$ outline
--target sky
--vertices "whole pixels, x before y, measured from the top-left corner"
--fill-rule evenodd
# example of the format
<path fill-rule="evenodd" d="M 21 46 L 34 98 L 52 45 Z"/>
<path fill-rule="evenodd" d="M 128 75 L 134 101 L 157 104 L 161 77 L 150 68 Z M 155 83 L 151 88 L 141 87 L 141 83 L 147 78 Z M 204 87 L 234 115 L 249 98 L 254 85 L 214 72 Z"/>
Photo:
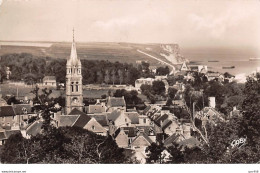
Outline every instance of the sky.
<path fill-rule="evenodd" d="M 225 47 L 250 47 L 259 48 L 260 42 L 260 0 L 0 0 L 0 40 L 33 41 L 72 41 L 72 29 L 75 28 L 75 39 L 79 42 L 123 42 L 146 43 L 177 43 L 183 46 Z"/>

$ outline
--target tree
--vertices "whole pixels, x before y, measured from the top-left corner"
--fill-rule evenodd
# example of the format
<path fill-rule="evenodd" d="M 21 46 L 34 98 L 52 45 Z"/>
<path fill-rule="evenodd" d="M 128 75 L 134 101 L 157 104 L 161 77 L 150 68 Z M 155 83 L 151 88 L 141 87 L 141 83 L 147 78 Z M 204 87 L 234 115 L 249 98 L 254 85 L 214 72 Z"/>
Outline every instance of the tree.
<path fill-rule="evenodd" d="M 106 70 L 105 73 L 105 79 L 104 79 L 106 84 L 110 84 L 109 83 L 111 79 L 110 78 L 110 74 L 109 70 Z"/>
<path fill-rule="evenodd" d="M 104 77 L 102 71 L 98 71 L 97 74 L 97 83 L 102 84 L 104 80 Z"/>
<path fill-rule="evenodd" d="M 174 144 L 168 148 L 167 149 L 171 156 L 170 159 L 169 163 L 184 163 L 184 155 L 182 150 L 181 152 L 182 148 L 182 147 L 177 144 Z"/>
<path fill-rule="evenodd" d="M 166 67 L 158 67 L 156 70 L 156 74 L 159 75 L 168 75 L 170 72 L 170 70 L 168 66 L 164 66 Z"/>
<path fill-rule="evenodd" d="M 118 147 L 116 143 L 111 136 L 107 136 L 107 137 L 99 135 L 81 128 L 73 127 L 64 127 L 60 128 L 51 128 L 48 134 L 39 134 L 28 139 L 23 138 L 21 134 L 16 134 L 11 136 L 7 141 L 3 148 L 4 155 L 1 154 L 1 162 L 4 163 L 72 163 L 124 163 L 129 161 L 123 153 L 123 149 Z"/>
<path fill-rule="evenodd" d="M 173 100 L 174 99 L 176 94 L 178 91 L 177 89 L 173 88 L 169 88 L 168 91 L 168 97 Z"/>
<path fill-rule="evenodd" d="M 111 73 L 112 75 L 112 79 L 113 85 L 114 85 L 116 78 L 116 71 L 114 70 L 113 69 Z"/>
<path fill-rule="evenodd" d="M 166 149 L 161 142 L 158 146 L 156 143 L 152 143 L 151 145 L 146 148 L 146 152 L 148 152 L 147 157 L 146 159 L 147 163 L 163 163 L 164 156 L 162 152 Z"/>
<path fill-rule="evenodd" d="M 122 70 L 120 69 L 119 68 L 118 73 L 120 85 L 123 83 L 124 79 L 124 74 Z"/>
<path fill-rule="evenodd" d="M 162 95 L 165 93 L 165 84 L 161 81 L 154 81 L 152 84 L 152 89 L 155 94 Z"/>

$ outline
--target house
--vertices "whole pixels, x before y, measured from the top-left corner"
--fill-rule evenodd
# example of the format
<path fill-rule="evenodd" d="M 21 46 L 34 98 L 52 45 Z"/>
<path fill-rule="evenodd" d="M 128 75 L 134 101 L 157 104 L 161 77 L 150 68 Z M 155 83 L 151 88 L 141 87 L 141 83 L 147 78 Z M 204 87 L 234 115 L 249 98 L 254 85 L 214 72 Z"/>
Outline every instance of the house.
<path fill-rule="evenodd" d="M 206 75 L 206 76 L 208 80 L 209 81 L 216 80 L 222 82 L 224 82 L 225 79 L 223 75 L 217 72 L 213 72 L 209 73 L 209 71 Z"/>
<path fill-rule="evenodd" d="M 130 149 L 124 149 L 124 152 L 123 152 L 126 157 L 132 160 L 137 161 L 137 163 L 144 164 L 146 163 L 146 156 L 143 154 L 139 152 L 134 151 L 136 150 Z"/>
<path fill-rule="evenodd" d="M 177 144 L 182 147 L 183 150 L 186 147 L 191 148 L 196 147 L 200 147 L 201 143 L 195 138 L 194 137 L 186 138 L 182 134 L 176 133 L 172 135 L 165 139 L 164 144 L 165 147 L 169 147 L 175 144 Z"/>
<path fill-rule="evenodd" d="M 56 77 L 54 76 L 45 76 L 42 81 L 43 81 L 43 86 L 49 86 L 56 87 L 57 83 L 56 85 Z"/>
<path fill-rule="evenodd" d="M 137 91 L 141 91 L 141 87 L 143 84 L 148 85 L 152 85 L 152 83 L 156 80 L 152 78 L 140 78 L 141 79 L 137 79 L 135 82 L 135 87 Z"/>
<path fill-rule="evenodd" d="M 29 104 L 14 104 L 13 106 L 17 119 L 18 122 L 21 127 L 26 126 L 28 124 L 28 120 L 32 117 L 37 115 L 36 113 L 32 111 L 32 106 Z"/>
<path fill-rule="evenodd" d="M 24 138 L 28 138 L 27 139 L 33 136 L 37 136 L 35 135 L 42 133 L 43 128 L 42 130 L 43 120 L 41 119 L 39 120 L 37 120 L 33 122 L 33 123 L 28 126 L 23 130 L 21 132 Z"/>
<path fill-rule="evenodd" d="M 123 96 L 121 97 L 110 97 L 109 95 L 106 106 L 107 108 L 107 112 L 113 112 L 114 110 L 118 110 L 118 109 L 126 111 L 126 103 Z"/>
<path fill-rule="evenodd" d="M 12 128 L 18 128 L 19 126 L 19 122 L 16 116 L 15 112 L 13 108 L 13 106 L 9 105 L 7 106 L 1 106 L 0 109 L 0 126 L 4 129 L 8 129 L 10 130 Z"/>
<path fill-rule="evenodd" d="M 102 124 L 102 127 L 106 129 L 108 132 L 109 128 L 109 123 L 107 119 L 107 114 L 105 113 L 101 113 L 103 114 L 97 114 L 89 115 L 90 117 L 95 119 L 101 126 Z"/>
<path fill-rule="evenodd" d="M 131 126 L 131 120 L 123 110 L 117 109 L 119 110 L 115 110 L 112 112 L 107 114 L 107 119 L 110 123 L 111 121 L 113 125 L 117 127 L 126 127 Z M 133 117 L 132 118 L 133 120 Z"/>
<path fill-rule="evenodd" d="M 117 129 L 113 135 L 114 138 L 118 146 L 122 148 L 128 148 L 132 142 L 133 140 L 136 136 L 137 132 L 135 128 L 133 127 L 121 127 Z"/>
<path fill-rule="evenodd" d="M 114 138 L 118 146 L 118 147 L 122 148 L 126 148 L 129 147 L 129 143 L 128 136 L 124 130 L 120 128 L 118 128 L 118 129 L 115 133 Z"/>
<path fill-rule="evenodd" d="M 65 127 L 67 126 L 72 127 L 73 125 L 77 120 L 80 116 L 81 115 L 60 115 L 58 121 L 58 127 Z"/>
<path fill-rule="evenodd" d="M 201 125 L 204 126 L 207 122 L 215 124 L 216 123 L 219 121 L 225 121 L 225 120 L 222 115 L 223 114 L 221 114 L 212 107 L 206 107 L 204 108 L 200 111 L 195 113 L 195 114 L 194 118 L 201 121 Z"/>
<path fill-rule="evenodd" d="M 136 129 L 137 133 L 139 132 L 144 133 L 150 138 L 152 142 L 156 142 L 156 134 L 157 136 L 155 129 L 155 127 L 151 126 L 137 126 Z"/>
<path fill-rule="evenodd" d="M 205 73 L 203 74 L 207 73 L 208 69 L 209 68 L 205 65 L 191 65 L 189 66 L 191 71 L 202 73 Z"/>
<path fill-rule="evenodd" d="M 139 120 L 140 116 L 138 112 L 125 112 L 125 115 L 130 119 L 131 123 L 131 125 L 139 125 L 140 120 L 139 122 Z"/>
<path fill-rule="evenodd" d="M 76 120 L 72 125 L 72 126 L 79 127 L 85 129 L 86 129 L 100 135 L 106 136 L 107 134 L 107 129 L 102 126 L 95 118 L 91 117 L 83 112 L 78 110 L 79 109 L 74 108 L 69 114 L 70 115 L 79 115 L 79 116 Z"/>
<path fill-rule="evenodd" d="M 185 138 L 183 135 L 176 133 L 174 134 L 173 134 L 164 140 L 164 145 L 165 147 L 169 147 L 175 144 L 179 144 L 177 143 L 180 142 L 184 140 Z"/>
<path fill-rule="evenodd" d="M 141 126 L 151 126 L 153 124 L 150 118 L 146 115 L 140 115 L 138 121 L 139 121 L 138 125 Z"/>
<path fill-rule="evenodd" d="M 181 108 L 185 108 L 186 107 L 185 100 L 181 99 L 177 99 L 179 100 L 173 100 L 172 102 L 173 106 L 180 107 Z"/>
<path fill-rule="evenodd" d="M 106 108 L 107 109 L 104 103 L 102 102 L 101 104 L 91 105 L 88 106 L 87 113 L 89 114 L 93 114 L 106 112 Z"/>
<path fill-rule="evenodd" d="M 171 120 L 167 121 L 163 124 L 161 128 L 162 128 L 163 132 L 168 135 L 172 135 L 172 134 L 176 133 L 176 131 L 179 126 L 178 121 L 176 120 Z"/>
<path fill-rule="evenodd" d="M 157 76 L 159 75 L 155 76 L 155 80 L 160 80 L 158 81 L 166 80 L 167 79 L 167 75 L 163 76 Z"/>
<path fill-rule="evenodd" d="M 1 86 L 0 88 L 0 107 L 3 106 L 9 105 L 7 103 L 2 97 Z"/>
<path fill-rule="evenodd" d="M 134 139 L 130 145 L 131 149 L 133 149 L 137 152 L 145 156 L 147 155 L 147 153 L 146 148 L 152 144 L 153 142 L 146 133 L 142 132 L 137 132 L 139 133 Z"/>

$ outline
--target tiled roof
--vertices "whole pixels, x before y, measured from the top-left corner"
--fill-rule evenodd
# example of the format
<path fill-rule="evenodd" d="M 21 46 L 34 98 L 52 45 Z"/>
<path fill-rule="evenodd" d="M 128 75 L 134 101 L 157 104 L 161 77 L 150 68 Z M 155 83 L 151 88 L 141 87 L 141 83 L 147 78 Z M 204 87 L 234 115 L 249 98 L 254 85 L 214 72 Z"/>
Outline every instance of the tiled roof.
<path fill-rule="evenodd" d="M 98 123 L 104 127 L 104 126 L 108 126 L 108 121 L 106 115 L 105 114 L 95 115 L 97 114 L 93 115 L 89 115 L 90 117 L 95 118 Z"/>
<path fill-rule="evenodd" d="M 45 76 L 43 79 L 43 81 L 47 81 L 54 80 L 56 81 L 56 77 L 54 76 Z"/>
<path fill-rule="evenodd" d="M 123 127 L 119 128 L 115 131 L 114 136 L 115 139 L 121 131 L 124 131 L 127 136 L 130 137 L 135 137 L 136 135 L 136 129 L 133 127 Z"/>
<path fill-rule="evenodd" d="M 44 121 L 39 120 L 37 121 L 36 121 L 29 126 L 26 130 L 26 133 L 31 136 L 34 136 L 40 133 L 42 129 L 41 129 L 43 122 Z"/>
<path fill-rule="evenodd" d="M 187 145 L 187 147 L 191 147 L 200 146 L 200 143 L 196 138 L 192 137 L 191 138 L 185 139 L 179 142 L 179 145 L 186 147 Z"/>
<path fill-rule="evenodd" d="M 167 118 L 168 120 L 168 115 L 166 114 L 163 115 L 154 120 L 154 122 L 156 125 L 161 126 L 161 122 L 164 122 Z"/>
<path fill-rule="evenodd" d="M 150 131 L 152 130 L 154 134 L 155 135 L 156 135 L 156 131 L 154 127 L 150 126 L 137 126 L 136 128 L 139 130 L 143 130 L 143 132 L 149 136 L 150 136 Z"/>
<path fill-rule="evenodd" d="M 15 112 L 14 111 L 13 106 L 1 106 L 0 109 L 0 117 L 11 116 L 15 116 Z"/>
<path fill-rule="evenodd" d="M 162 126 L 162 130 L 165 130 L 168 126 L 172 124 L 172 121 L 171 120 L 169 121 L 165 124 Z"/>
<path fill-rule="evenodd" d="M 108 114 L 107 115 L 107 119 L 110 120 L 114 121 L 121 115 L 121 111 L 119 110 L 114 110 L 114 111 Z"/>
<path fill-rule="evenodd" d="M 106 111 L 105 108 L 105 106 L 103 105 L 89 105 L 88 111 L 90 112 L 88 112 L 89 114 L 96 113 L 101 113 Z"/>
<path fill-rule="evenodd" d="M 83 112 L 78 110 L 79 109 L 74 108 L 69 114 L 70 115 L 80 115 L 80 116 L 74 124 L 73 126 L 79 127 L 83 128 L 90 120 L 92 118 Z"/>
<path fill-rule="evenodd" d="M 14 104 L 13 107 L 16 115 L 21 115 L 25 114 L 25 111 L 28 113 L 26 114 L 31 113 L 32 113 L 32 109 L 31 105 L 27 104 Z"/>
<path fill-rule="evenodd" d="M 143 110 L 143 114 L 147 114 L 151 108 L 150 104 L 149 106 L 148 106 Z"/>
<path fill-rule="evenodd" d="M 136 131 L 134 127 L 122 127 L 122 128 L 128 136 L 129 137 L 135 137 L 136 135 Z"/>
<path fill-rule="evenodd" d="M 125 101 L 123 97 L 110 97 L 109 96 L 107 105 L 110 107 L 115 107 L 126 106 L 126 105 Z"/>
<path fill-rule="evenodd" d="M 164 142 L 164 146 L 169 146 L 173 144 L 173 143 L 177 143 L 183 140 L 184 140 L 184 136 L 183 135 L 177 134 L 176 133 L 172 135 L 167 138 L 166 139 Z"/>
<path fill-rule="evenodd" d="M 139 124 L 139 114 L 136 112 L 125 112 L 125 115 L 129 117 L 128 118 L 131 120 L 131 124 Z"/>
<path fill-rule="evenodd" d="M 61 115 L 60 118 L 60 122 L 59 126 L 72 126 L 76 121 L 79 117 L 81 115 Z"/>
<path fill-rule="evenodd" d="M 148 135 L 142 132 L 140 132 L 138 136 L 132 141 L 131 145 L 135 143 L 135 142 L 138 138 L 142 137 L 146 140 L 147 140 L 149 144 L 153 143 L 153 142 L 149 137 Z"/>

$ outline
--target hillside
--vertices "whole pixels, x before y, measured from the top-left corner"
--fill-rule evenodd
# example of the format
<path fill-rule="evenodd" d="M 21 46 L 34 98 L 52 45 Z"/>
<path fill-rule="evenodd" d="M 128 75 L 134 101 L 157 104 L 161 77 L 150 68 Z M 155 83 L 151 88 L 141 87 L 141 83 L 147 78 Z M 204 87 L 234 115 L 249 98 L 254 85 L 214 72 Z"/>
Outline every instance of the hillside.
<path fill-rule="evenodd" d="M 172 44 L 168 45 L 164 44 L 144 44 L 122 43 L 77 43 L 77 53 L 81 59 L 98 60 L 108 60 L 113 62 L 115 61 L 131 63 L 135 63 L 137 61 L 148 61 L 152 65 L 160 66 L 161 65 L 158 61 L 138 52 L 137 50 L 140 50 L 158 58 L 166 62 L 171 63 L 180 63 L 185 60 L 180 54 L 179 47 L 177 44 Z M 70 53 L 71 43 L 53 43 L 46 46 L 39 47 L 40 45 L 35 46 L 19 44 L 19 46 L 15 45 L 13 42 L 12 45 L 4 45 L 3 42 L 0 51 L 0 55 L 12 53 L 30 53 L 34 55 L 41 56 L 48 56 L 56 58 L 67 58 Z"/>

